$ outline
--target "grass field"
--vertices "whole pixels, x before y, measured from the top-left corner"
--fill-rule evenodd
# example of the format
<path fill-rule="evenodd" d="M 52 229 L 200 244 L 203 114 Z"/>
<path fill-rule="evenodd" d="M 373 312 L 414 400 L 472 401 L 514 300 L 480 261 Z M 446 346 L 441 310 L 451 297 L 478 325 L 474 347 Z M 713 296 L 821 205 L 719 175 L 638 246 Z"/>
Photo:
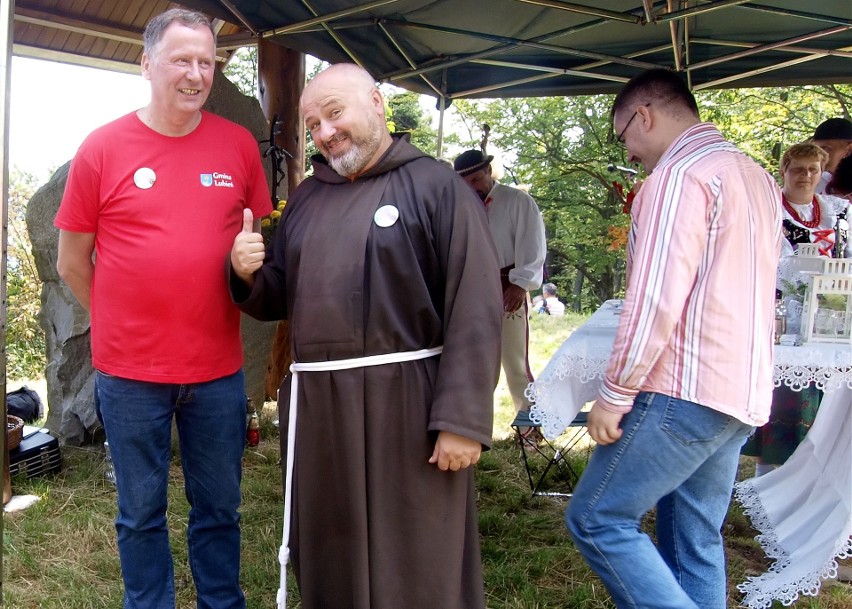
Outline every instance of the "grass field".
<path fill-rule="evenodd" d="M 13 481 L 14 494 L 35 494 L 42 499 L 26 511 L 4 515 L 3 604 L 13 609 L 62 609 L 120 608 L 122 591 L 113 524 L 116 491 L 103 478 L 103 452 L 98 448 L 64 448 L 62 472 L 54 476 L 28 480 L 20 478 Z M 509 432 L 514 410 L 502 381 L 495 398 L 495 445 L 477 465 L 479 520 L 489 609 L 610 609 L 614 607 L 599 580 L 593 575 L 571 543 L 561 519 L 565 500 L 531 496 L 519 452 Z M 243 531 L 243 583 L 249 609 L 274 608 L 278 579 L 277 551 L 280 544 L 282 494 L 277 431 L 271 423 L 275 406 L 268 403 L 261 414 L 263 442 L 245 453 Z M 730 606 L 735 608 L 739 597 L 735 585 L 769 566 L 740 507 L 733 504 L 724 530 L 729 560 Z M 181 469 L 176 462 L 172 469 L 169 518 L 175 562 L 178 609 L 195 608 L 195 599 L 186 554 L 185 535 L 187 507 L 183 494 Z M 538 317 L 532 323 L 532 370 L 541 371 L 552 354 L 583 318 L 569 316 L 565 318 Z M 852 606 L 852 589 L 847 584 L 824 584 L 818 596 L 801 599 L 795 606 L 810 609 L 847 609 Z M 298 608 L 298 593 L 290 580 L 290 608 Z M 750 476 L 753 465 L 744 457 L 742 470 Z M 582 455 L 571 462 L 581 467 Z"/>

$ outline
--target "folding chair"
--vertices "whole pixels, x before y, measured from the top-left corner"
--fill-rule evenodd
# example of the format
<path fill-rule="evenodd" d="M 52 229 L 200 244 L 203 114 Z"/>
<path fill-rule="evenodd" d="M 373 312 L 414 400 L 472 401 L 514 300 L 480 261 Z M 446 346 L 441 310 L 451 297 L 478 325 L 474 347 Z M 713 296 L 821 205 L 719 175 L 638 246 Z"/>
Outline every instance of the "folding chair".
<path fill-rule="evenodd" d="M 572 462 L 567 458 L 569 454 L 587 434 L 587 412 L 580 412 L 568 426 L 563 434 L 554 440 L 548 440 L 542 436 L 538 442 L 530 442 L 522 436 L 521 429 L 531 427 L 540 429 L 540 424 L 529 419 L 529 412 L 521 410 L 510 426 L 515 430 L 522 458 L 533 496 L 571 497 L 582 470 L 578 471 L 577 464 Z M 587 461 L 592 447 L 588 447 L 583 458 L 583 466 Z"/>

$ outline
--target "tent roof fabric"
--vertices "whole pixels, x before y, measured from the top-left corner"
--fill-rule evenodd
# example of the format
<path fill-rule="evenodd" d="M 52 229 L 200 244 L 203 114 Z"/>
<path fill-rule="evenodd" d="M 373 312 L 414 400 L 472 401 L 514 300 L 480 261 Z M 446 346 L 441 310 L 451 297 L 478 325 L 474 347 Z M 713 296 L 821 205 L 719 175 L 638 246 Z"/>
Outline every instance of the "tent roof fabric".
<path fill-rule="evenodd" d="M 635 73 L 650 67 L 670 68 L 684 74 L 693 89 L 730 88 L 852 82 L 852 4 L 847 0 L 824 0 L 810 4 L 785 0 L 754 2 L 739 0 L 581 0 L 575 3 L 558 0 L 250 0 L 181 0 L 181 4 L 204 11 L 228 26 L 220 35 L 220 46 L 226 50 L 262 37 L 331 62 L 353 61 L 366 67 L 378 80 L 437 97 L 509 97 L 614 93 Z M 99 3 L 113 10 L 89 22 L 118 27 L 134 17 L 127 27 L 141 31 L 142 21 L 134 0 L 89 1 L 80 3 L 90 8 Z M 15 43 L 19 44 L 18 6 L 32 15 L 34 3 L 46 14 L 55 1 L 18 0 L 16 7 Z M 80 45 L 63 52 L 86 54 L 87 49 Z M 164 5 L 169 2 L 151 2 L 145 6 Z M 67 11 L 62 18 L 74 19 Z"/>

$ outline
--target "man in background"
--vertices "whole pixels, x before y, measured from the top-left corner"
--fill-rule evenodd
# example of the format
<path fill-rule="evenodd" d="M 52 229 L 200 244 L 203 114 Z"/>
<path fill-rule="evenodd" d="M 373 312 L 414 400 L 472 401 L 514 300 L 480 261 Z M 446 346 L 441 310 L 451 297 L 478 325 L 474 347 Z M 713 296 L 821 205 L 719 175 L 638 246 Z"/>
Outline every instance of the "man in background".
<path fill-rule="evenodd" d="M 551 283 L 545 283 L 542 287 L 542 296 L 537 309 L 538 313 L 556 316 L 564 316 L 565 310 L 565 306 L 557 297 L 557 289 L 555 284 Z"/>
<path fill-rule="evenodd" d="M 824 194 L 826 186 L 837 168 L 840 160 L 852 153 L 852 122 L 844 118 L 837 117 L 828 119 L 820 124 L 816 129 L 812 138 L 812 142 L 821 148 L 827 153 L 829 158 L 825 165 L 822 177 L 815 191 L 819 194 Z"/>
<path fill-rule="evenodd" d="M 696 100 L 676 72 L 653 69 L 633 77 L 615 99 L 612 111 L 613 132 L 626 148 L 629 162 L 641 162 L 649 175 L 633 201 L 626 298 L 605 377 L 588 418 L 588 432 L 598 444 L 566 510 L 566 523 L 581 553 L 603 581 L 618 607 L 652 609 L 724 609 L 727 605 L 725 562 L 721 527 L 727 512 L 742 446 L 752 429 L 767 422 L 771 402 L 775 273 L 781 245 L 781 196 L 774 178 L 722 137 L 713 124 L 700 122 Z M 656 505 L 657 545 L 639 528 L 642 517 Z"/>
<path fill-rule="evenodd" d="M 530 409 L 530 403 L 524 392 L 533 378 L 529 363 L 529 331 L 527 303 L 527 293 L 541 286 L 546 251 L 544 226 L 540 210 L 532 197 L 522 190 L 501 184 L 493 178 L 491 163 L 494 157 L 477 150 L 468 150 L 455 159 L 454 166 L 456 171 L 478 195 L 484 206 L 491 234 L 497 249 L 503 292 L 502 296 L 503 316 L 501 351 L 501 363 L 516 412 Z M 528 428 L 522 431 L 531 441 L 536 439 L 528 434 L 538 434 L 537 428 Z"/>
<path fill-rule="evenodd" d="M 174 609 L 175 601 L 174 573 L 166 516 L 173 418 L 177 426 L 186 495 L 190 505 L 187 542 L 199 609 L 242 609 L 246 603 L 240 585 L 240 545 L 241 461 L 245 445 L 246 406 L 238 309 L 231 303 L 221 265 L 247 208 L 259 218 L 272 210 L 256 140 L 246 129 L 201 109 L 213 85 L 216 40 L 209 20 L 201 13 L 174 8 L 152 19 L 145 31 L 141 75 L 152 83 L 150 104 L 94 131 L 83 143 L 72 162 L 64 195 L 55 223 L 60 230 L 57 268 L 61 277 L 91 317 L 92 360 L 96 373 L 96 404 L 108 438 L 116 476 L 118 507 L 116 526 L 126 609 Z"/>

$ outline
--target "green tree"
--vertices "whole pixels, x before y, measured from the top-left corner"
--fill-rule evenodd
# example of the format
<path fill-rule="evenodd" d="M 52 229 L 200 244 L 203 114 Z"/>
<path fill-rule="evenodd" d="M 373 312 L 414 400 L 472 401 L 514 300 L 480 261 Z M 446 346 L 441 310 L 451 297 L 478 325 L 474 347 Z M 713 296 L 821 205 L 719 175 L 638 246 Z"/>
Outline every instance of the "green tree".
<path fill-rule="evenodd" d="M 420 104 L 420 94 L 405 92 L 387 95 L 387 104 L 391 111 L 390 117 L 393 123 L 394 133 L 411 133 L 411 143 L 428 154 L 434 154 L 437 136 L 436 132 L 431 126 L 429 120 Z"/>
<path fill-rule="evenodd" d="M 462 121 L 471 136 L 465 147 L 478 147 L 479 141 L 476 126 L 486 123 L 491 127 L 489 148 L 502 151 L 507 171 L 506 181 L 526 186 L 542 211 L 548 236 L 547 268 L 549 279 L 557 285 L 575 310 L 591 309 L 623 288 L 624 249 L 612 247 L 617 234 L 625 232 L 628 220 L 617 184 L 629 191 L 624 174 L 608 170 L 610 165 L 625 165 L 624 151 L 610 142 L 609 109 L 611 97 L 564 97 L 484 101 L 456 100 L 455 105 Z"/>
<path fill-rule="evenodd" d="M 37 178 L 31 174 L 13 170 L 10 174 L 8 217 L 7 284 L 7 317 L 6 340 L 7 355 L 6 368 L 8 376 L 13 379 L 36 378 L 43 376 L 46 363 L 46 353 L 44 333 L 39 324 L 38 317 L 42 284 L 37 273 L 25 221 L 26 206 L 38 187 Z"/>
<path fill-rule="evenodd" d="M 489 151 L 499 150 L 506 161 L 507 175 L 502 181 L 525 185 L 541 207 L 548 235 L 547 270 L 575 310 L 595 309 L 602 300 L 623 294 L 625 259 L 623 242 L 630 217 L 623 213 L 624 203 L 618 189 L 629 190 L 625 172 L 608 170 L 609 165 L 627 166 L 624 149 L 611 143 L 611 96 L 510 99 L 486 101 L 456 100 L 454 104 L 462 122 L 462 147 L 479 147 L 482 123 L 491 125 Z M 849 117 L 852 106 L 852 85 L 708 91 L 697 94 L 703 120 L 714 122 L 724 134 L 776 176 L 781 153 L 792 144 L 808 139 L 821 121 L 833 116 Z"/>
<path fill-rule="evenodd" d="M 777 177 L 780 158 L 784 151 L 792 145 L 809 139 L 819 123 L 828 118 L 837 116 L 849 119 L 852 112 L 852 85 L 818 85 L 786 88 L 736 89 L 700 92 L 696 95 L 702 115 L 702 119 L 715 123 L 725 135 Z"/>
<path fill-rule="evenodd" d="M 237 86 L 240 91 L 245 95 L 257 98 L 259 94 L 258 85 L 258 76 L 257 47 L 252 46 L 250 47 L 241 47 L 234 52 L 223 72 L 228 79 Z"/>

